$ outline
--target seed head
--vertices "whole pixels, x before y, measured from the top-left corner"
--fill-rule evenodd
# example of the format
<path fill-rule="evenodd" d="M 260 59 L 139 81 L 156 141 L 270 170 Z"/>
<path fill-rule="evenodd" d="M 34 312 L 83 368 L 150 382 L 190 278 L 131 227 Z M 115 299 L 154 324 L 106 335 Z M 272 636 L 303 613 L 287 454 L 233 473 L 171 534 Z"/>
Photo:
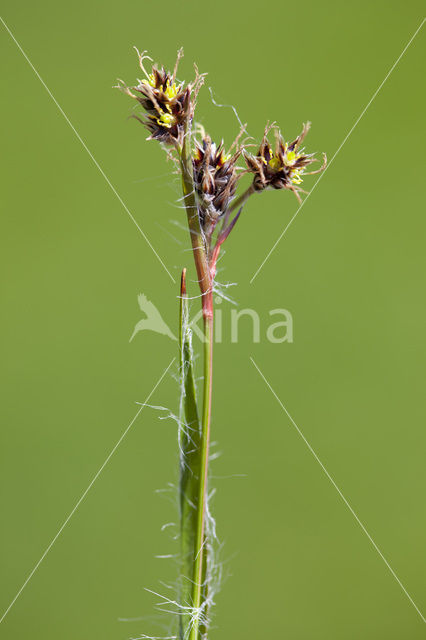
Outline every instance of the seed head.
<path fill-rule="evenodd" d="M 310 123 L 304 124 L 301 134 L 291 143 L 285 142 L 279 130 L 275 127 L 275 146 L 273 150 L 267 136 L 272 127 L 267 126 L 258 152 L 256 156 L 246 152 L 244 155 L 249 172 L 254 174 L 253 185 L 254 190 L 259 191 L 269 188 L 291 190 L 301 202 L 299 192 L 303 191 L 298 187 L 302 182 L 302 176 L 315 174 L 324 170 L 326 166 L 326 158 L 325 153 L 323 164 L 319 170 L 311 172 L 305 172 L 306 167 L 317 160 L 313 154 L 306 154 L 299 148 L 310 128 Z"/>

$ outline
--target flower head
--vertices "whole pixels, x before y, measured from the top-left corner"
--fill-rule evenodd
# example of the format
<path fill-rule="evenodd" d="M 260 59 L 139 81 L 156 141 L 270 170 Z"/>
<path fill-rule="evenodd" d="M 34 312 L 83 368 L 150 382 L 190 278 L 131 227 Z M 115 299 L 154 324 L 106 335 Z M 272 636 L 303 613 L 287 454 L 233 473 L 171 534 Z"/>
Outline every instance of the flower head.
<path fill-rule="evenodd" d="M 194 186 L 197 198 L 197 202 L 201 226 L 208 237 L 213 231 L 217 222 L 226 212 L 235 193 L 239 176 L 236 170 L 236 162 L 242 151 L 237 147 L 235 153 L 225 153 L 223 140 L 218 147 L 203 131 L 202 141 L 195 141 L 195 152 L 193 158 L 193 168 Z"/>
<path fill-rule="evenodd" d="M 285 142 L 279 130 L 275 129 L 276 137 L 275 145 L 273 149 L 267 136 L 271 128 L 267 126 L 257 155 L 246 153 L 244 155 L 249 172 L 254 174 L 253 187 L 256 192 L 268 188 L 292 190 L 300 202 L 299 192 L 302 191 L 299 187 L 303 179 L 302 175 L 311 175 L 323 171 L 326 166 L 326 157 L 324 153 L 324 163 L 319 170 L 311 172 L 305 172 L 306 167 L 317 160 L 313 154 L 305 154 L 300 146 L 310 128 L 310 123 L 304 124 L 301 134 L 291 143 Z"/>
<path fill-rule="evenodd" d="M 138 53 L 140 67 L 144 71 L 145 78 L 139 80 L 137 85 L 129 88 L 121 81 L 119 87 L 128 95 L 139 102 L 145 113 L 143 117 L 133 116 L 143 124 L 150 132 L 149 139 L 155 139 L 170 145 L 182 145 L 184 134 L 193 117 L 196 96 L 203 81 L 203 76 L 197 73 L 194 83 L 188 84 L 177 82 L 176 75 L 179 61 L 183 54 L 183 50 L 179 50 L 177 59 L 173 73 L 166 71 L 164 67 L 158 68 L 154 63 L 150 74 L 145 70 L 144 63 L 145 58 L 151 60 L 146 54 L 146 52 Z"/>

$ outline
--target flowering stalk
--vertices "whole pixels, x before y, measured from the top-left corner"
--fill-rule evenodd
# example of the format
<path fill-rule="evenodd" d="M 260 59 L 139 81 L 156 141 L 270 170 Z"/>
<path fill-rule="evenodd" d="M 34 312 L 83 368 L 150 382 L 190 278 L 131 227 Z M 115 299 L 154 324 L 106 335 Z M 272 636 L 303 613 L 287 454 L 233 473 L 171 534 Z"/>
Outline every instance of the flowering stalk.
<path fill-rule="evenodd" d="M 178 149 L 182 178 L 183 192 L 194 258 L 202 300 L 204 332 L 204 369 L 203 392 L 203 414 L 196 445 L 197 463 L 191 470 L 195 484 L 195 491 L 191 501 L 193 505 L 193 546 L 190 555 L 193 571 L 186 576 L 191 579 L 192 590 L 190 596 L 191 615 L 186 628 L 181 630 L 181 635 L 192 640 L 199 640 L 201 627 L 207 631 L 207 609 L 208 597 L 202 598 L 207 586 L 206 572 L 208 548 L 206 542 L 205 527 L 207 503 L 207 483 L 212 393 L 213 321 L 212 275 L 209 266 L 207 253 L 202 234 L 195 195 L 187 140 L 190 136 L 186 136 L 182 148 Z M 185 275 L 183 275 L 181 297 L 186 297 Z"/>
<path fill-rule="evenodd" d="M 305 154 L 301 145 L 311 125 L 303 125 L 302 133 L 291 143 L 286 142 L 275 125 L 267 126 L 257 154 L 252 154 L 240 139 L 245 130 L 243 126 L 227 153 L 223 143 L 216 145 L 200 125 L 193 126 L 197 95 L 204 79 L 197 69 L 194 81 L 189 84 L 177 81 L 178 62 L 184 53 L 180 49 L 173 74 L 153 64 L 150 74 L 145 69 L 146 52 L 138 53 L 139 63 L 145 77 L 132 87 L 119 80 L 119 88 L 142 106 L 143 114 L 133 116 L 150 131 L 149 139 L 160 141 L 180 173 L 190 238 L 201 296 L 204 330 L 204 370 L 201 419 L 196 394 L 192 347 L 192 335 L 189 318 L 185 268 L 182 273 L 180 303 L 180 368 L 181 394 L 179 420 L 180 475 L 179 482 L 181 553 L 180 590 L 177 601 L 169 601 L 179 608 L 179 640 L 206 640 L 211 609 L 216 588 L 212 552 L 214 533 L 208 507 L 208 475 L 213 369 L 213 298 L 217 261 L 223 244 L 229 236 L 250 196 L 270 188 L 291 190 L 300 201 L 302 176 L 322 171 L 326 165 L 326 158 L 318 171 L 307 172 L 306 168 L 316 160 L 313 154 Z M 245 174 L 252 175 L 252 182 L 239 196 L 236 192 L 239 180 Z M 275 129 L 275 146 L 271 145 L 267 135 Z M 239 157 L 244 157 L 245 167 L 238 166 Z"/>

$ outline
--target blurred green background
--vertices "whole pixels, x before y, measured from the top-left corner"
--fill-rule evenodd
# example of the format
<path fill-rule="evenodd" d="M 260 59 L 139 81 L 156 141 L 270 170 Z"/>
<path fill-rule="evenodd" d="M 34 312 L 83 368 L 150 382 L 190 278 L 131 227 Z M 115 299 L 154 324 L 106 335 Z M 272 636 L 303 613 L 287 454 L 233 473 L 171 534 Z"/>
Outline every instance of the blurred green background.
<path fill-rule="evenodd" d="M 213 427 L 214 451 L 223 453 L 212 465 L 214 503 L 226 579 L 217 600 L 211 639 L 288 638 L 294 640 L 415 640 L 425 637 L 424 623 L 250 362 L 253 357 L 422 612 L 426 610 L 425 499 L 426 338 L 424 176 L 424 62 L 426 32 L 422 29 L 252 285 L 248 282 L 295 211 L 298 203 L 290 193 L 270 192 L 250 201 L 229 243 L 218 280 L 239 283 L 230 291 L 240 306 L 258 310 L 263 332 L 260 344 L 253 344 L 249 320 L 242 320 L 238 344 L 229 341 L 229 304 L 222 304 L 224 339 L 216 348 Z M 145 292 L 175 331 L 178 291 L 6 31 L 2 26 L 2 270 L 1 535 L 1 612 L 8 606 L 90 482 L 176 352 L 176 345 L 168 337 L 146 332 L 128 342 L 134 326 L 141 317 L 136 294 Z M 183 211 L 178 208 L 179 184 L 161 150 L 129 116 L 134 103 L 111 88 L 118 76 L 131 84 L 140 73 L 132 45 L 149 50 L 154 59 L 172 67 L 178 46 L 186 49 L 179 76 L 191 80 L 193 60 L 209 74 L 199 100 L 198 117 L 214 137 L 232 141 L 240 127 L 231 109 L 213 106 L 207 87 L 212 86 L 217 102 L 235 105 L 250 134 L 260 139 L 266 119 L 278 120 L 287 138 L 293 138 L 308 118 L 314 123 L 305 146 L 332 156 L 421 22 L 424 6 L 420 1 L 359 2 L 351 7 L 339 2 L 268 3 L 130 2 L 19 3 L 3 0 L 3 18 L 177 281 L 182 266 L 192 267 Z M 0 626 L 0 638 L 46 640 L 124 639 L 143 635 L 167 635 L 170 616 L 157 614 L 151 589 L 165 594 L 176 573 L 174 561 L 154 556 L 177 553 L 172 527 L 160 532 L 162 524 L 176 520 L 175 493 L 156 493 L 176 480 L 176 426 L 151 409 L 144 410 Z M 270 344 L 264 337 L 270 308 L 286 307 L 294 318 L 294 344 Z M 177 390 L 174 364 L 150 401 L 177 410 Z"/>

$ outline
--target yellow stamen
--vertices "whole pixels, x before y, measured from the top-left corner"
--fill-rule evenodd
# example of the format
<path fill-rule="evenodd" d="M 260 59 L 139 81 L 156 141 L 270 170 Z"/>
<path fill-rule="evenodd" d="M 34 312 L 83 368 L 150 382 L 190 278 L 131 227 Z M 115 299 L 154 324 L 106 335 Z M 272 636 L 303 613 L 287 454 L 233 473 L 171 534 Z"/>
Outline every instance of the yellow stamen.
<path fill-rule="evenodd" d="M 171 86 L 168 81 L 165 89 L 164 93 L 169 100 L 171 100 L 177 96 L 178 90 L 178 89 L 175 82 Z"/>
<path fill-rule="evenodd" d="M 217 163 L 217 168 L 221 168 L 231 157 L 231 154 L 227 154 L 221 153 L 220 157 Z"/>
<path fill-rule="evenodd" d="M 155 81 L 154 74 L 149 74 L 148 77 L 148 79 L 142 79 L 141 83 L 143 84 L 147 84 L 152 87 L 155 87 Z"/>
<path fill-rule="evenodd" d="M 296 185 L 301 184 L 303 180 L 302 179 L 301 175 L 302 175 L 303 170 L 299 169 L 294 169 L 291 175 L 291 182 Z"/>
<path fill-rule="evenodd" d="M 157 123 L 161 126 L 163 126 L 167 128 L 171 128 L 171 127 L 174 123 L 174 117 L 172 114 L 163 112 L 157 120 Z"/>
<path fill-rule="evenodd" d="M 295 152 L 293 151 L 288 151 L 285 156 L 285 164 L 288 166 L 293 166 L 295 163 L 297 159 L 297 156 Z"/>
<path fill-rule="evenodd" d="M 271 168 L 274 169 L 279 169 L 281 164 L 279 158 L 275 156 L 272 156 L 268 163 Z"/>

